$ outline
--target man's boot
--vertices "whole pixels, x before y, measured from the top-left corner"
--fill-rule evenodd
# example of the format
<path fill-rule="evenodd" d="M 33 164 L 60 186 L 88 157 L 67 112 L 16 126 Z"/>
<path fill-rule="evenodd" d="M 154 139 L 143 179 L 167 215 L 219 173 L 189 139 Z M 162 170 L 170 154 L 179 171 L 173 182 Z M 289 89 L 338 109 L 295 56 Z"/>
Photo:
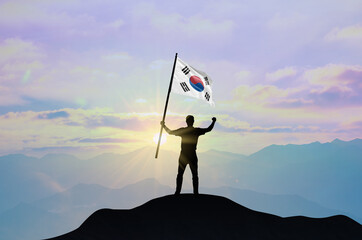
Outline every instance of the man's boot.
<path fill-rule="evenodd" d="M 194 177 L 196 178 L 193 178 L 193 191 L 195 195 L 198 195 L 199 193 L 198 188 L 199 190 L 199 181 L 198 177 Z"/>

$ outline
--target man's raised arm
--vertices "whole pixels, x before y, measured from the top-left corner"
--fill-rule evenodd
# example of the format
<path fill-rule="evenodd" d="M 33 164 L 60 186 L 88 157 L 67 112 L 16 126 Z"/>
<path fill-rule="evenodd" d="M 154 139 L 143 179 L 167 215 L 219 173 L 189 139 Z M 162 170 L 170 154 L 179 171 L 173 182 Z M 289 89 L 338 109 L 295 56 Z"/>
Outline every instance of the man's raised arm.
<path fill-rule="evenodd" d="M 216 120 L 216 119 L 214 116 L 212 119 L 212 122 L 209 127 L 205 129 L 205 133 L 208 132 L 210 132 L 213 128 L 215 124 Z"/>

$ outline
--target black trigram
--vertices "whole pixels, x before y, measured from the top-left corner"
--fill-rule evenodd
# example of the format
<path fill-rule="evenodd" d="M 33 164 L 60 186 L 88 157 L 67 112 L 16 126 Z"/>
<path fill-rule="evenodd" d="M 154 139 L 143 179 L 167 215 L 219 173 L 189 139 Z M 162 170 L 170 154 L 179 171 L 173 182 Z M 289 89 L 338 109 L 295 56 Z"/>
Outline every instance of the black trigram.
<path fill-rule="evenodd" d="M 209 93 L 207 92 L 206 91 L 205 97 L 207 101 L 209 101 L 210 97 Z"/>
<path fill-rule="evenodd" d="M 204 78 L 206 85 L 210 85 L 208 78 L 209 77 L 204 77 Z"/>
<path fill-rule="evenodd" d="M 185 92 L 191 91 L 190 90 L 186 83 L 185 82 L 181 82 L 180 84 L 182 88 L 184 91 Z"/>
<path fill-rule="evenodd" d="M 186 65 L 182 70 L 186 76 L 190 71 L 190 70 Z"/>

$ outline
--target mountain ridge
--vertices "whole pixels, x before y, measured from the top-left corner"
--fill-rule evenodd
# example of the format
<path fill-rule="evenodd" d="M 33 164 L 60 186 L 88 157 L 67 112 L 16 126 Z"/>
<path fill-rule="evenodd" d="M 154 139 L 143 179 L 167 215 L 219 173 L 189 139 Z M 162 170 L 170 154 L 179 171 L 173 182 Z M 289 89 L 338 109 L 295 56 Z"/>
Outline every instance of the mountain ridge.
<path fill-rule="evenodd" d="M 333 144 L 337 144 L 339 143 L 346 144 L 344 143 L 362 144 L 362 139 L 357 138 L 347 141 L 342 140 L 337 138 L 329 142 L 322 143 L 318 141 L 308 143 L 296 144 L 271 144 L 249 155 L 240 153 L 231 152 L 220 150 L 214 149 L 210 149 L 199 153 L 211 153 L 209 152 L 223 153 L 236 156 L 249 157 L 256 153 L 261 151 L 270 147 L 281 146 L 281 147 L 286 146 L 299 146 L 312 145 L 319 144 L 317 145 Z M 85 159 L 81 159 L 71 154 L 65 153 L 49 153 L 45 154 L 41 157 L 37 157 L 21 153 L 15 153 L 5 154 L 0 156 L 0 162 L 2 157 L 26 157 L 34 159 L 40 159 L 51 156 L 67 156 L 76 158 L 79 160 L 89 160 L 100 157 L 105 155 L 122 156 L 147 150 L 151 149 L 154 150 L 154 148 L 149 146 L 145 146 L 147 147 L 142 147 L 131 151 L 123 153 L 105 152 Z M 169 152 L 178 153 L 177 151 L 173 151 L 163 150 Z"/>
<path fill-rule="evenodd" d="M 326 209 L 336 209 L 333 214 L 343 214 L 362 222 L 362 216 L 360 183 L 362 179 L 362 164 L 361 160 L 362 150 L 361 140 L 357 139 L 349 142 L 317 143 L 296 146 L 292 145 L 280 146 L 273 156 L 265 152 L 253 159 L 249 157 L 242 158 L 238 155 L 224 153 L 217 151 L 199 152 L 199 165 L 200 189 L 217 188 L 223 186 L 241 189 L 251 190 L 269 195 L 264 197 L 257 194 L 240 193 L 234 194 L 232 190 L 212 191 L 208 193 L 231 197 L 237 196 L 238 202 L 254 209 L 283 216 L 290 216 L 289 213 L 320 217 L 331 214 Z M 71 194 L 67 198 L 61 197 L 64 201 L 55 201 L 51 207 L 44 209 L 57 214 L 61 211 L 66 211 L 67 217 L 72 216 L 77 221 L 72 221 L 73 227 L 79 225 L 82 220 L 91 213 L 89 206 L 94 207 L 92 212 L 103 207 L 122 207 L 130 201 L 124 198 L 124 194 L 139 201 L 134 201 L 134 206 L 143 202 L 148 199 L 173 192 L 177 167 L 178 153 L 163 151 L 158 160 L 154 160 L 154 149 L 144 147 L 143 151 L 125 155 L 111 154 L 88 160 L 79 159 L 79 161 L 70 156 L 62 155 L 41 158 L 28 157 L 24 155 L 12 155 L 8 157 L 0 157 L 0 167 L 2 171 L 0 178 L 0 217 L 2 212 L 15 206 L 22 201 L 29 203 L 48 197 L 81 183 L 90 184 L 96 184 L 113 189 L 119 189 L 147 178 L 155 178 L 160 182 L 168 184 L 168 188 L 161 192 L 153 188 L 151 184 L 133 191 L 111 194 L 106 188 L 100 191 L 92 189 L 81 191 L 75 195 L 82 197 L 78 202 L 72 202 Z M 92 196 L 97 200 L 102 193 L 106 197 L 120 200 L 121 205 L 109 205 L 107 201 L 102 201 L 103 205 L 87 202 L 87 195 Z M 8 237 L 3 239 L 17 240 L 20 233 L 29 232 L 38 221 L 33 218 L 30 225 L 16 229 L 17 225 L 13 226 L 13 238 Z M 184 190 L 192 188 L 190 172 L 186 170 L 184 181 Z M 310 204 L 300 199 L 288 196 L 284 198 L 269 196 L 271 194 L 284 195 L 291 195 L 295 194 L 316 204 Z M 12 213 L 13 218 L 20 216 L 16 208 Z M 42 213 L 38 212 L 39 222 Z M 315 205 L 323 206 L 324 210 Z M 261 203 L 264 207 L 259 209 Z"/>

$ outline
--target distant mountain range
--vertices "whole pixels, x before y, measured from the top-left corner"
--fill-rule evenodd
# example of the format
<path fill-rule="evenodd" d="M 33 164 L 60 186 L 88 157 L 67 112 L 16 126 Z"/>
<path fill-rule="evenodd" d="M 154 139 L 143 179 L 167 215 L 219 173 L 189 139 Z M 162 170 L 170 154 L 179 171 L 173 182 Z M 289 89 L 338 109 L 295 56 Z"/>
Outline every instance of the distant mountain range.
<path fill-rule="evenodd" d="M 337 139 L 332 142 L 322 144 L 318 142 L 302 145 L 269 146 L 254 154 L 247 156 L 213 150 L 199 154 L 200 185 L 205 192 L 229 197 L 235 201 L 254 209 L 284 216 L 298 215 L 317 216 L 326 216 L 342 213 L 362 222 L 362 192 L 360 188 L 362 177 L 362 140 L 358 139 L 346 142 Z M 88 160 L 81 160 L 71 155 L 59 154 L 49 154 L 40 159 L 21 155 L 9 155 L 0 157 L 0 230 L 0 239 L 11 239 L 1 237 L 1 234 L 8 232 L 11 222 L 3 219 L 16 219 L 20 216 L 24 217 L 20 209 L 31 208 L 41 214 L 46 213 L 61 219 L 66 219 L 66 224 L 62 225 L 69 230 L 84 220 L 84 215 L 103 207 L 125 208 L 133 207 L 152 198 L 172 193 L 176 175 L 178 154 L 162 150 L 159 159 L 154 159 L 154 148 L 144 148 L 124 155 L 112 154 L 104 154 Z M 169 186 L 151 183 L 152 187 L 133 187 L 128 185 L 148 178 L 155 179 L 161 183 L 166 183 Z M 185 188 L 190 188 L 191 175 L 187 169 L 185 176 Z M 82 202 L 82 197 L 95 200 L 90 202 Z M 70 220 L 69 215 L 73 216 L 74 221 Z M 29 220 L 30 225 L 36 222 Z M 125 187 L 131 190 L 125 192 Z M 22 229 L 26 229 L 25 223 Z"/>
<path fill-rule="evenodd" d="M 282 218 L 277 216 L 251 210 L 223 197 L 202 194 L 196 197 L 191 194 L 185 194 L 178 196 L 167 196 L 151 200 L 145 204 L 131 210 L 120 210 L 102 209 L 95 212 L 77 229 L 69 233 L 49 240 L 77 240 L 102 239 L 106 240 L 117 239 L 221 239 L 268 239 L 272 240 L 287 239 L 362 239 L 362 226 L 348 217 L 340 215 L 321 219 L 309 218 L 299 216 L 287 218 Z"/>
<path fill-rule="evenodd" d="M 63 192 L 29 203 L 21 203 L 17 206 L 0 214 L 0 235 L 0 239 L 16 240 L 19 239 L 41 239 L 62 234 L 71 231 L 77 227 L 91 214 L 100 208 L 128 209 L 136 207 L 154 198 L 172 193 L 174 189 L 168 186 L 162 185 L 153 179 L 147 179 L 142 181 L 132 184 L 120 189 L 112 189 L 93 184 L 79 184 Z M 302 215 L 312 217 L 324 217 L 341 214 L 340 211 L 327 209 L 313 202 L 307 200 L 295 195 L 273 195 L 227 187 L 221 187 L 219 188 L 201 188 L 201 192 L 223 196 L 227 197 L 251 209 L 281 216 L 293 216 Z"/>
<path fill-rule="evenodd" d="M 361 218 L 362 216 L 362 193 L 360 184 L 362 181 L 362 139 L 356 139 L 349 142 L 345 142 L 337 139 L 332 142 L 322 144 L 318 142 L 304 145 L 290 145 L 282 146 L 272 145 L 252 155 L 247 159 L 260 165 L 265 170 L 259 171 L 253 176 L 263 181 L 253 185 L 252 188 L 262 192 L 267 192 L 296 194 L 320 203 L 325 206 L 332 208 L 339 209 L 353 213 Z"/>

